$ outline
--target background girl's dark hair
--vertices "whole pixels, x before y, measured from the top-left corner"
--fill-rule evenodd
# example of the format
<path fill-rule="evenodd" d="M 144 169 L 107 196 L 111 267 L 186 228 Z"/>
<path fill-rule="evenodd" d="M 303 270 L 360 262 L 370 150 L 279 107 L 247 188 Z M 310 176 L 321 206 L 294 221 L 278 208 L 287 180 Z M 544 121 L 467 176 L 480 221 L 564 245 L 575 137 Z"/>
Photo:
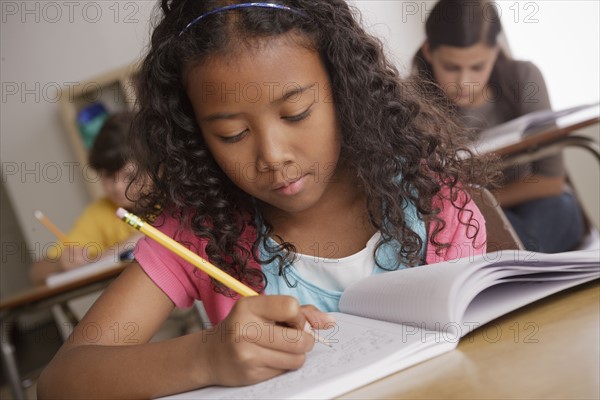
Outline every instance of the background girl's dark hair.
<path fill-rule="evenodd" d="M 186 68 L 200 63 L 208 56 L 233 54 L 261 39 L 284 34 L 296 33 L 297 44 L 318 50 L 329 74 L 337 115 L 342 133 L 341 159 L 354 171 L 365 192 L 372 225 L 381 231 L 385 242 L 396 238 L 401 243 L 397 260 L 414 265 L 420 262 L 420 252 L 425 244 L 406 224 L 404 210 L 407 201 L 412 201 L 426 220 L 436 219 L 442 224 L 433 234 L 433 241 L 442 248 L 450 244 L 437 242 L 436 237 L 446 224 L 435 216 L 440 211 L 432 209 L 431 200 L 439 191 L 441 182 L 451 187 L 451 201 L 465 214 L 464 207 L 456 193 L 465 190 L 459 183 L 486 184 L 489 171 L 480 159 L 472 158 L 462 162 L 457 154 L 465 148 L 466 138 L 462 129 L 444 109 L 437 107 L 445 100 L 425 96 L 421 87 L 413 82 L 400 80 L 397 68 L 386 60 L 381 43 L 363 30 L 353 11 L 344 0 L 279 0 L 275 2 L 303 11 L 307 16 L 280 10 L 250 8 L 213 14 L 179 36 L 180 31 L 196 16 L 234 1 L 162 0 L 162 17 L 155 28 L 149 51 L 142 65 L 137 93 L 140 109 L 132 136 L 136 162 L 144 179 L 150 178 L 152 189 L 139 205 L 144 207 L 146 218 L 153 218 L 158 207 L 168 211 L 207 242 L 206 253 L 210 260 L 235 277 L 259 289 L 265 285 L 263 273 L 247 265 L 251 257 L 256 258 L 257 245 L 271 233 L 271 226 L 265 221 L 267 232 L 260 232 L 254 243 L 240 244 L 240 238 L 247 223 L 257 227 L 261 218 L 255 201 L 235 186 L 217 165 L 205 145 L 184 86 Z M 273 260 L 278 260 L 281 274 L 285 277 L 285 259 L 292 259 L 295 249 L 291 243 L 284 243 L 272 250 Z M 215 289 L 227 294 L 227 289 L 215 282 Z M 472 219 L 467 215 L 460 218 L 472 226 Z"/>
<path fill-rule="evenodd" d="M 501 21 L 497 6 L 493 1 L 485 0 L 440 0 L 433 8 L 427 19 L 425 26 L 426 37 L 431 51 L 441 46 L 448 46 L 462 48 L 470 47 L 481 43 L 491 47 L 497 46 L 502 27 Z M 501 48 L 488 83 L 491 97 L 499 100 L 500 96 L 505 98 L 515 117 L 518 117 L 521 90 L 512 86 L 513 82 L 518 82 L 516 69 L 512 61 Z M 430 82 L 436 86 L 432 67 L 424 57 L 423 50 L 419 49 L 413 59 L 413 66 L 420 79 Z"/>
<path fill-rule="evenodd" d="M 128 148 L 129 142 L 128 137 L 134 118 L 134 113 L 129 111 L 123 111 L 109 115 L 103 124 L 90 150 L 89 161 L 91 167 L 98 171 L 102 171 L 112 175 L 124 167 L 129 159 Z"/>

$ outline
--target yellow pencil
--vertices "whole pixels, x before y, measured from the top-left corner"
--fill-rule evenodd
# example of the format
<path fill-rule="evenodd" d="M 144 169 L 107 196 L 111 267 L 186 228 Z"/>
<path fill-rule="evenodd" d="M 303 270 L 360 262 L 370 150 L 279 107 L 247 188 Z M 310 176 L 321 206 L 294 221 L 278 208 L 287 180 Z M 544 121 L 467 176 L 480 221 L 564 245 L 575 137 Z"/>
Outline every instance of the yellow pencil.
<path fill-rule="evenodd" d="M 134 214 L 129 212 L 122 208 L 119 208 L 116 213 L 118 217 L 134 228 L 138 230 L 155 241 L 184 259 L 208 275 L 215 279 L 242 296 L 256 296 L 260 294 L 201 257 L 147 223 Z M 331 347 L 331 345 L 321 338 L 313 331 L 307 321 L 303 329 L 313 335 L 318 341 Z"/>
<path fill-rule="evenodd" d="M 132 213 L 130 213 L 120 207 L 117 211 L 117 216 L 124 221 L 144 234 L 181 257 L 207 274 L 242 296 L 254 296 L 259 294 L 252 289 L 215 266 L 210 263 L 158 230 L 151 225 L 146 223 Z"/>
<path fill-rule="evenodd" d="M 51 232 L 63 243 L 68 242 L 68 237 L 58 228 L 40 211 L 34 211 L 34 216 Z"/>

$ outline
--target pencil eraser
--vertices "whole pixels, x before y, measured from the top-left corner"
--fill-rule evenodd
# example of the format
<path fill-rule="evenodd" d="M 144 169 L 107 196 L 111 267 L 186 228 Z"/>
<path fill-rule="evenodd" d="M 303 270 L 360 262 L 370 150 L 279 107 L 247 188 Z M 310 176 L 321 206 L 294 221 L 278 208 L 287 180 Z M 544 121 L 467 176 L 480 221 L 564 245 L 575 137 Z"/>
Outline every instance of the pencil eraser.
<path fill-rule="evenodd" d="M 35 210 L 34 212 L 34 216 L 38 219 L 44 218 L 43 217 L 43 213 L 39 210 Z"/>
<path fill-rule="evenodd" d="M 124 218 L 127 212 L 126 210 L 122 208 L 118 208 L 117 212 L 116 210 L 116 214 L 120 219 Z"/>

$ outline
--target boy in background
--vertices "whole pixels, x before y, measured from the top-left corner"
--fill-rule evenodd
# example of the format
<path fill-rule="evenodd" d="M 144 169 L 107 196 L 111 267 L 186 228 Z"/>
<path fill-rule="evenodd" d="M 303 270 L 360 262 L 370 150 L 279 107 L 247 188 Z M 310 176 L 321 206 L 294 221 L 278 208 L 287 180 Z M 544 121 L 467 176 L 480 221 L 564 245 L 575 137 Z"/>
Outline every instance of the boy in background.
<path fill-rule="evenodd" d="M 118 207 L 131 209 L 134 204 L 131 196 L 135 196 L 135 190 L 126 191 L 135 171 L 135 166 L 130 162 L 127 152 L 127 138 L 134 114 L 128 110 L 110 115 L 103 125 L 90 151 L 89 160 L 91 167 L 99 173 L 105 196 L 89 205 L 78 218 L 67 235 L 69 243 L 59 243 L 48 251 L 44 258 L 33 263 L 30 268 L 30 280 L 36 284 L 43 284 L 49 275 L 79 267 L 106 257 L 113 257 L 117 262 L 122 252 L 131 251 L 141 234 L 114 216 Z"/>

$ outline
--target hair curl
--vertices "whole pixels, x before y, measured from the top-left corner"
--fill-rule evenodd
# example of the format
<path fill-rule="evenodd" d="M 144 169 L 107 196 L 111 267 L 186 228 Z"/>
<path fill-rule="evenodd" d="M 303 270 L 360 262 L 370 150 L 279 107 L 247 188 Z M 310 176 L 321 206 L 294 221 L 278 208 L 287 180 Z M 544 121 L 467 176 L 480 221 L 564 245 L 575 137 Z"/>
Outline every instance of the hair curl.
<path fill-rule="evenodd" d="M 372 225 L 382 232 L 383 243 L 396 239 L 401 244 L 397 260 L 418 265 L 424 242 L 405 222 L 405 201 L 412 201 L 425 220 L 437 220 L 440 224 L 433 234 L 433 243 L 441 249 L 451 244 L 436 242 L 436 237 L 446 224 L 437 217 L 439 210 L 432 209 L 431 202 L 443 185 L 449 186 L 454 206 L 464 211 L 465 204 L 457 194 L 466 190 L 466 184 L 487 185 L 489 175 L 484 160 L 462 156 L 468 139 L 454 117 L 448 113 L 445 101 L 426 86 L 400 79 L 397 69 L 385 57 L 381 42 L 369 34 L 361 27 L 355 11 L 343 0 L 279 0 L 275 2 L 303 11 L 305 15 L 279 10 L 248 8 L 214 14 L 191 27 L 180 37 L 179 32 L 194 18 L 210 10 L 240 1 L 208 0 L 162 0 L 162 18 L 154 28 L 149 51 L 142 64 L 137 90 L 140 109 L 135 122 L 133 146 L 139 171 L 152 186 L 140 204 L 147 219 L 156 215 L 157 205 L 163 210 L 169 210 L 187 228 L 206 241 L 206 253 L 210 260 L 228 273 L 262 291 L 266 283 L 264 275 L 247 264 L 252 256 L 258 263 L 257 246 L 272 232 L 268 223 L 266 233 L 257 227 L 260 214 L 253 199 L 234 185 L 218 166 L 205 145 L 184 87 L 185 69 L 200 63 L 208 57 L 233 51 L 245 43 L 288 33 L 300 33 L 322 57 L 330 78 L 342 139 L 341 158 L 355 173 L 365 193 Z M 273 259 L 279 259 L 280 273 L 285 277 L 284 261 L 293 257 L 294 245 L 284 242 L 274 252 Z M 240 244 L 240 238 L 246 225 L 253 225 L 259 233 L 253 244 Z M 223 286 L 213 281 L 216 291 L 229 293 Z"/>

